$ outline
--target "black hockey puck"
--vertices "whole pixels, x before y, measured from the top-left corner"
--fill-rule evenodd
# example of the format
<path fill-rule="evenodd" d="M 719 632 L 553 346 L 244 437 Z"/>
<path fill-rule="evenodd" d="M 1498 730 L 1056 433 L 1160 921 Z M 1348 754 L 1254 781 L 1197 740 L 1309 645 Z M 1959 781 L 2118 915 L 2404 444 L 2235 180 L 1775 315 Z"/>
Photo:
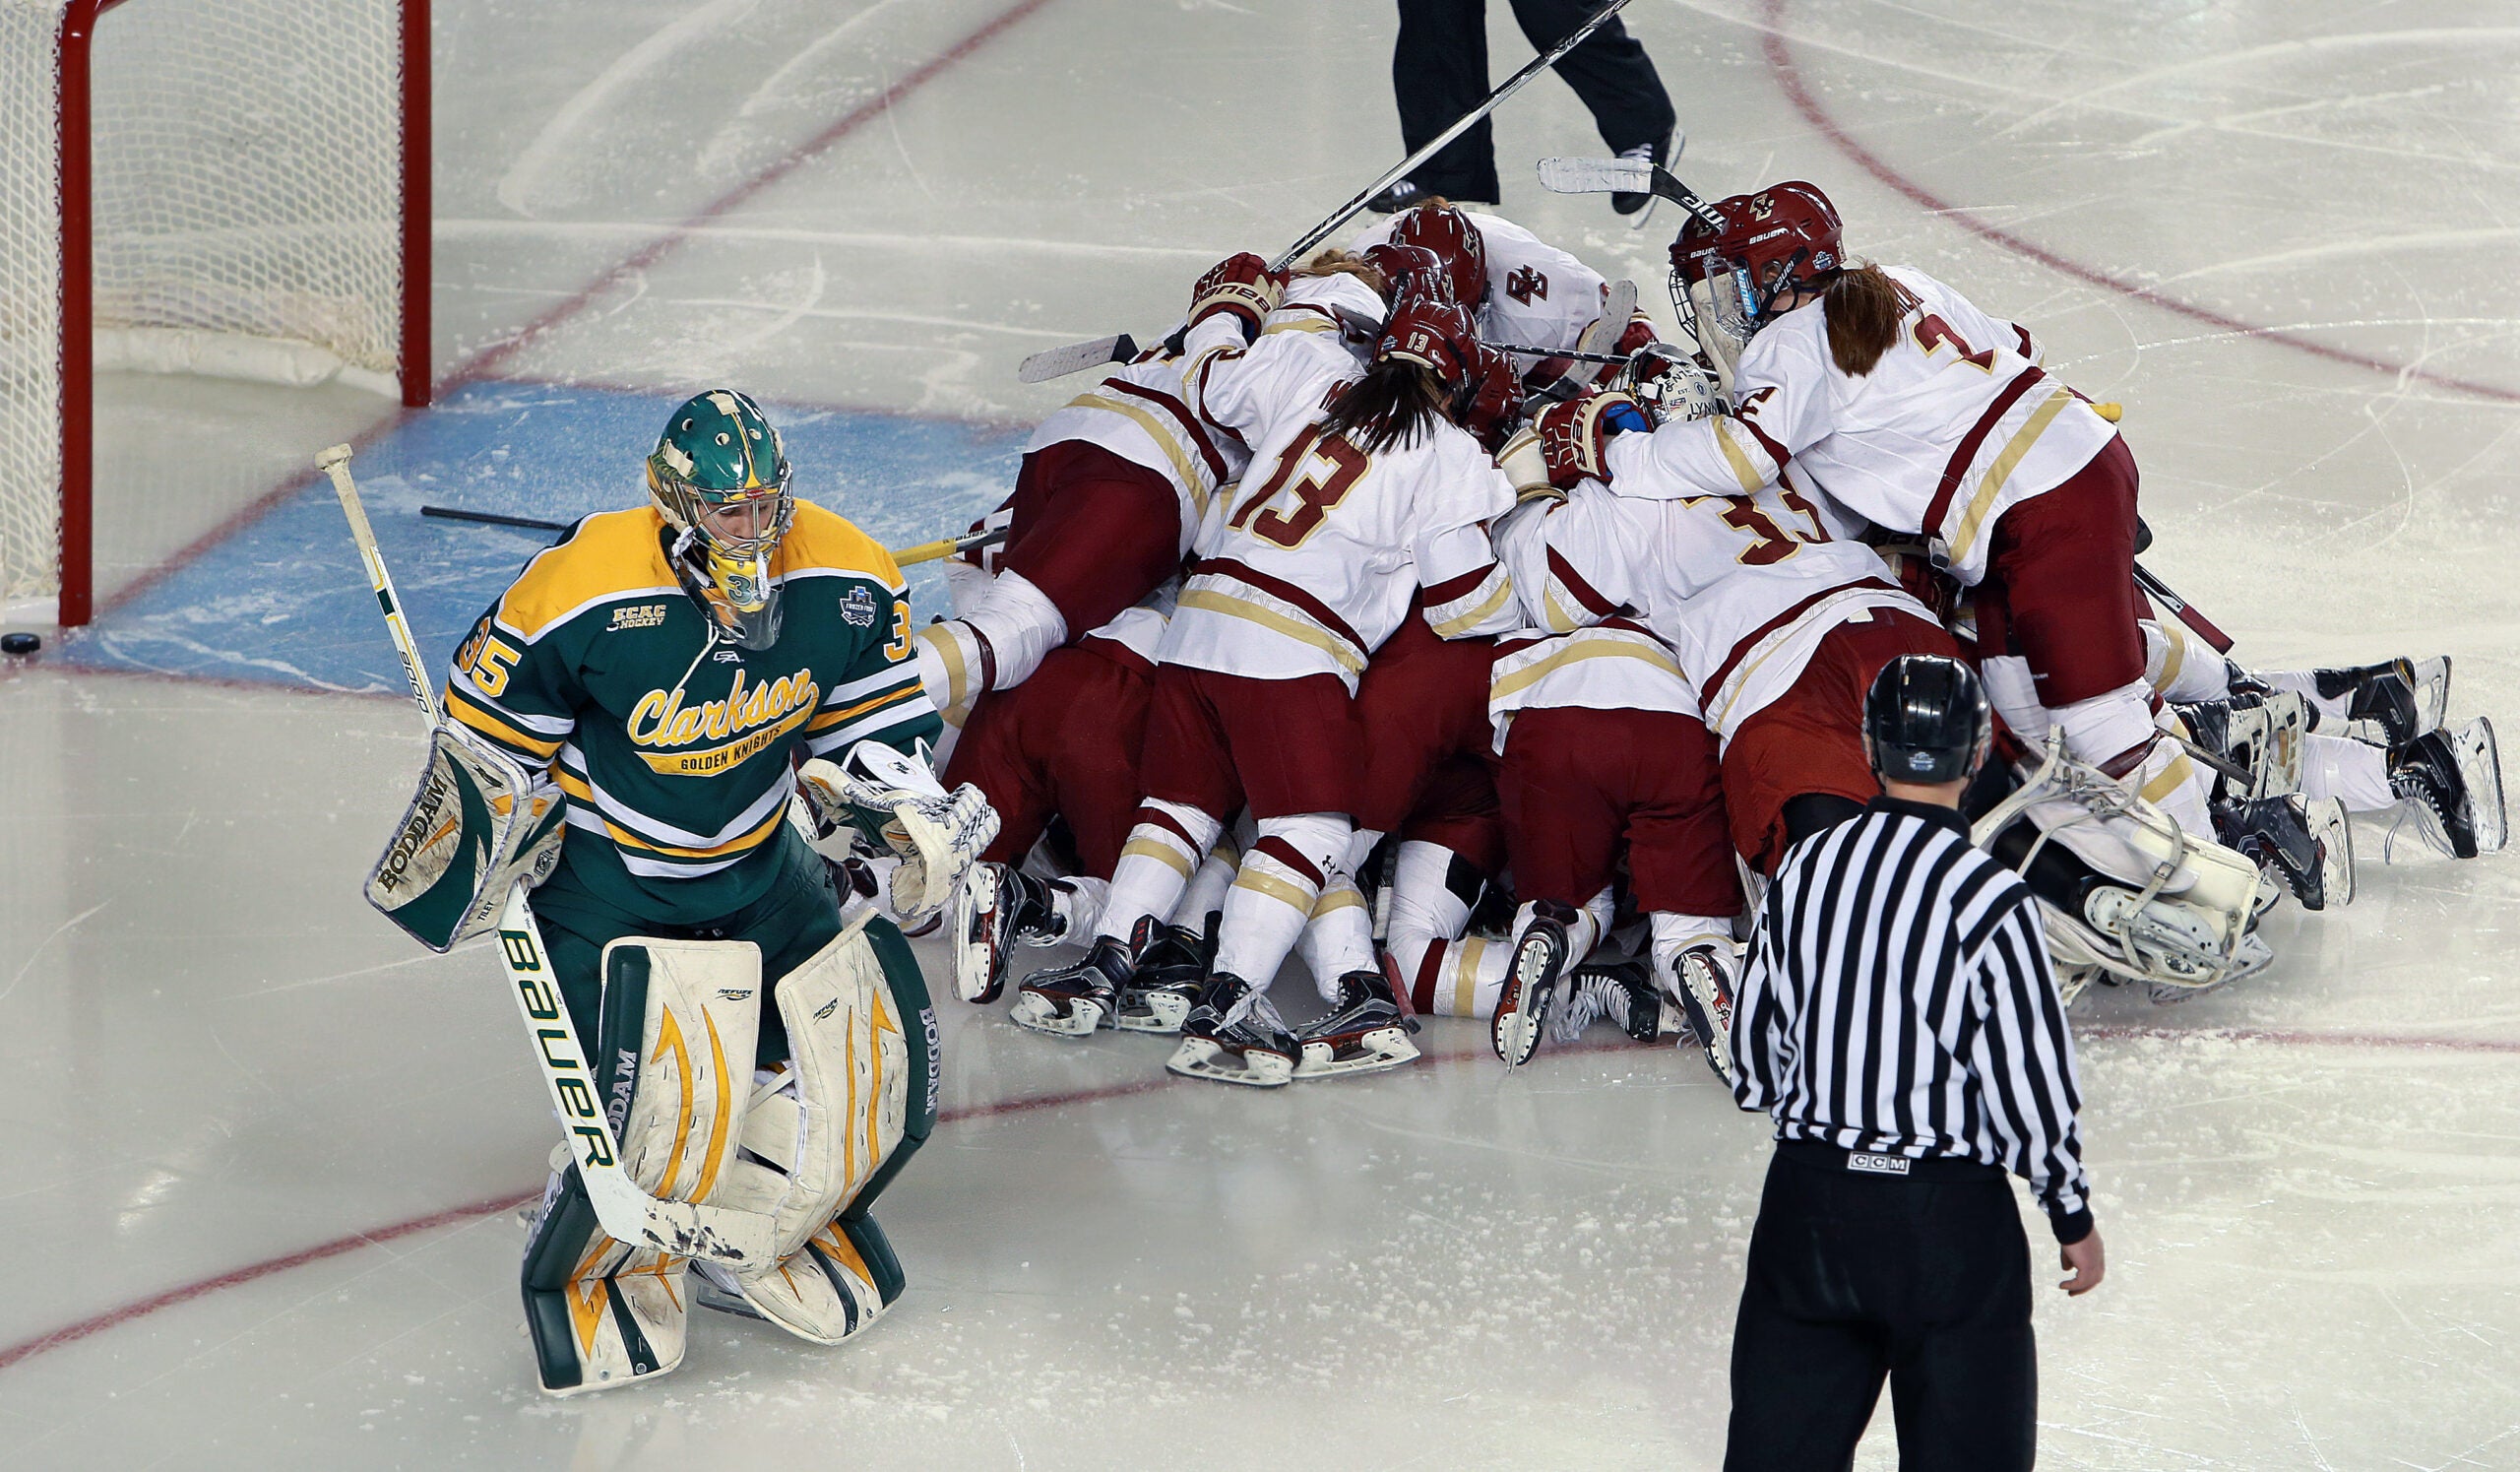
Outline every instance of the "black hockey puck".
<path fill-rule="evenodd" d="M 26 632 L 13 632 L 0 636 L 0 653 L 16 656 L 30 655 L 38 651 L 42 645 L 39 636 Z"/>

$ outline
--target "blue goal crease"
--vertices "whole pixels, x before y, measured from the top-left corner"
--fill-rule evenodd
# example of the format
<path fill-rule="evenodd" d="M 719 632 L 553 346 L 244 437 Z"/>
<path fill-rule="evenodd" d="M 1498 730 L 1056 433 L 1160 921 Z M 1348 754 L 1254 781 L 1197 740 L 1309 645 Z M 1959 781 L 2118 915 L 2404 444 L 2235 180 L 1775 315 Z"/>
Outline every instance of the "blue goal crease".
<path fill-rule="evenodd" d="M 360 452 L 353 469 L 383 554 L 434 677 L 473 619 L 555 534 L 421 517 L 422 504 L 561 521 L 646 502 L 642 462 L 677 397 L 493 382 L 469 385 Z M 402 691 L 404 675 L 328 480 L 314 473 L 267 511 L 62 643 L 52 663 L 77 668 L 125 670 L 340 691 Z M 955 534 L 998 504 L 1014 484 L 1025 431 L 852 411 L 788 411 L 778 416 L 800 496 L 846 516 L 883 544 L 898 547 Z M 917 621 L 948 610 L 941 573 L 934 562 L 906 569 Z"/>

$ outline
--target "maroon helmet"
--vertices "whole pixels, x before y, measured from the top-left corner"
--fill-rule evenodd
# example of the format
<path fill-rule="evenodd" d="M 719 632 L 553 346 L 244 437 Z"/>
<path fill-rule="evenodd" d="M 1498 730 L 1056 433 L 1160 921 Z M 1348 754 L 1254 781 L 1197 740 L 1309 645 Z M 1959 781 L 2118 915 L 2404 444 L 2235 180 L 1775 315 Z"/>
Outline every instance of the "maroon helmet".
<path fill-rule="evenodd" d="M 1477 227 L 1448 204 L 1430 202 L 1396 215 L 1389 239 L 1391 244 L 1419 246 L 1432 252 L 1443 265 L 1447 288 L 1453 299 L 1474 309 L 1483 298 L 1487 288 L 1486 261 L 1482 237 Z"/>
<path fill-rule="evenodd" d="M 1700 306 L 1711 304 L 1726 327 L 1744 340 L 1770 319 L 1773 303 L 1789 291 L 1824 287 L 1843 266 L 1842 223 L 1833 205 L 1818 187 L 1802 181 L 1789 181 L 1722 200 L 1711 208 L 1726 221 L 1721 230 L 1690 215 L 1670 249 L 1672 295 L 1684 321 L 1693 321 Z M 1693 302 L 1691 288 L 1707 286 L 1707 303 Z"/>
<path fill-rule="evenodd" d="M 1367 247 L 1360 259 L 1383 276 L 1387 285 L 1386 299 L 1397 303 L 1412 294 L 1420 292 L 1451 296 L 1450 284 L 1443 261 L 1432 251 L 1422 246 L 1385 243 Z"/>
<path fill-rule="evenodd" d="M 1391 316 L 1375 349 L 1374 361 L 1398 360 L 1415 363 L 1432 372 L 1447 390 L 1458 391 L 1487 365 L 1470 311 L 1462 304 L 1434 291 L 1416 291 L 1405 296 Z"/>

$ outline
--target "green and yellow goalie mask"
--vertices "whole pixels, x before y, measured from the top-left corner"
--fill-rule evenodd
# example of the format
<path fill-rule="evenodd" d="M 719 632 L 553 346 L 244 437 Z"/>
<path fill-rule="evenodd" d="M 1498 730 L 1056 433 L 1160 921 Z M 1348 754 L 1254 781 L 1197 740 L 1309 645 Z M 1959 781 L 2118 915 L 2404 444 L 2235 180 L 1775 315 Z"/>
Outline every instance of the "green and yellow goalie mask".
<path fill-rule="evenodd" d="M 692 398 L 674 411 L 647 463 L 647 483 L 659 510 L 677 534 L 671 555 L 686 584 L 729 639 L 747 649 L 764 649 L 777 640 L 779 587 L 773 571 L 779 544 L 792 520 L 790 471 L 779 434 L 749 395 L 718 388 Z"/>

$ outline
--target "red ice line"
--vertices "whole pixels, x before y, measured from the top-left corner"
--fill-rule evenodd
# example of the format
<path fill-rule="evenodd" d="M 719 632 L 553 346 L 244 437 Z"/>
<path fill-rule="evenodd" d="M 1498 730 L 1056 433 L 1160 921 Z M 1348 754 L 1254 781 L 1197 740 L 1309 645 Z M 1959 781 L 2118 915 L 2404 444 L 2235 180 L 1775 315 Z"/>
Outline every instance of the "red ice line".
<path fill-rule="evenodd" d="M 522 1206 L 539 1193 L 532 1191 L 470 1203 L 322 1244 L 173 1288 L 0 1350 L 0 1373 L 24 1361 L 196 1298 L 357 1249 Z M 2245 1028 L 2187 1030 L 2146 1025 L 2103 1024 L 2076 1029 L 2085 1042 L 2155 1038 L 2174 1041 L 2223 1040 L 2292 1046 L 2321 1046 L 2379 1049 L 2400 1048 L 2493 1054 L 2520 1054 L 2520 1041 L 2396 1037 L 2378 1034 L 2328 1034 L 2298 1030 Z M 1066 1093 L 997 1101 L 940 1112 L 938 1123 L 992 1118 L 1133 1096 L 1167 1087 L 1179 1081 L 1166 1075 Z M 1633 1045 L 1610 1041 L 1553 1049 L 1551 1056 L 1623 1050 Z M 1476 1052 L 1426 1055 L 1425 1063 L 1438 1067 L 1482 1056 Z"/>
<path fill-rule="evenodd" d="M 2253 323 L 2166 294 L 2056 254 L 2020 235 L 1983 222 L 1885 162 L 1837 122 L 1811 93 L 1790 49 L 1782 25 L 1791 0 L 1763 0 L 1761 48 L 1783 91 L 1807 122 L 1876 180 L 1925 210 L 1944 217 L 1971 233 L 2069 277 L 2235 335 L 2265 339 L 2325 359 L 2464 392 L 2500 403 L 2520 405 L 2520 391 L 2449 375 L 2358 352 L 2287 331 Z"/>

